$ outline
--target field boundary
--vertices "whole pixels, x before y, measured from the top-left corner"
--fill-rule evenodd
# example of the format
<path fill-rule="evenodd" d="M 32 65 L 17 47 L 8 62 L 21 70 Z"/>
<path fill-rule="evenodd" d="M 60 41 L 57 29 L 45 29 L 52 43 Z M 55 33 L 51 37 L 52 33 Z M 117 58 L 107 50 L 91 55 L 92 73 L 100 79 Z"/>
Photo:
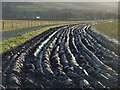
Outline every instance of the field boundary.
<path fill-rule="evenodd" d="M 49 25 L 60 24 L 64 24 L 69 22 L 67 21 L 51 21 L 37 20 L 2 20 L 1 23 L 2 30 L 1 28 L 0 32 L 5 32 L 15 30 L 21 29 L 34 27 L 41 26 Z M 70 21 L 73 22 L 75 21 Z"/>

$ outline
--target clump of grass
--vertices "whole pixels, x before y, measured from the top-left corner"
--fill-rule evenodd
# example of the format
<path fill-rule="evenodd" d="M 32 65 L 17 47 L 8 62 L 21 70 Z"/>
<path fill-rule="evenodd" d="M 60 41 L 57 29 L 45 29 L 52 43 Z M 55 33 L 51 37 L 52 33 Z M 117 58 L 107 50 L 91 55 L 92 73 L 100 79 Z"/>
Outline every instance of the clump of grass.
<path fill-rule="evenodd" d="M 118 22 L 116 21 L 98 21 L 96 25 L 95 26 L 96 30 L 97 30 L 102 33 L 108 36 L 117 40 L 118 40 Z"/>

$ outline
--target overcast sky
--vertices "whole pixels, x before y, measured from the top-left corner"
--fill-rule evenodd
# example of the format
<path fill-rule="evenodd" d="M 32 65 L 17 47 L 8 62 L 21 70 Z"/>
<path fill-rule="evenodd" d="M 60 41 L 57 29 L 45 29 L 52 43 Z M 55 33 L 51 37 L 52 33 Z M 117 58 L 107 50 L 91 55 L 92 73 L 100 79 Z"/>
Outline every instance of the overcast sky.
<path fill-rule="evenodd" d="M 5 2 L 118 2 L 120 0 L 0 0 L 0 1 Z"/>

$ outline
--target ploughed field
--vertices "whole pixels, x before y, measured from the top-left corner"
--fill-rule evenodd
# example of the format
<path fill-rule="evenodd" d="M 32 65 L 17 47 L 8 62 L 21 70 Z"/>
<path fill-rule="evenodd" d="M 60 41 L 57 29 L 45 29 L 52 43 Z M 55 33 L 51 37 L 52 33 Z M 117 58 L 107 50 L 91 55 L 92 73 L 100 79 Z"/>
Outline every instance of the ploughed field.
<path fill-rule="evenodd" d="M 90 27 L 90 25 L 85 25 L 82 24 L 78 25 L 68 25 L 56 28 L 51 29 L 35 37 L 31 40 L 27 42 L 23 45 L 9 52 L 8 52 L 2 56 L 3 64 L 3 88 L 57 88 L 88 88 L 92 89 L 99 88 L 117 88 L 120 86 L 119 83 L 119 73 L 118 75 L 120 68 L 120 60 L 119 60 L 117 44 L 92 31 Z"/>

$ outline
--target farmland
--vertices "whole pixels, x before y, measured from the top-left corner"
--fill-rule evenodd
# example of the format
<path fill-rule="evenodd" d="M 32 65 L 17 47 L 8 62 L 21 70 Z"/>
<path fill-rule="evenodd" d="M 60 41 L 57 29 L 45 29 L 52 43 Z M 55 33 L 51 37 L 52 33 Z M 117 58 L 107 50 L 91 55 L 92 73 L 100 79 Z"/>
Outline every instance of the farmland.
<path fill-rule="evenodd" d="M 78 88 L 83 90 L 86 89 L 92 90 L 101 89 L 115 89 L 120 88 L 120 58 L 119 54 L 120 50 L 119 51 L 120 44 L 118 38 L 119 38 L 118 17 L 118 3 L 114 3 L 112 2 L 108 3 L 86 2 L 79 3 L 73 2 L 68 3 L 60 2 L 2 2 L 2 20 L 0 20 L 0 26 L 1 28 L 0 33 L 2 33 L 2 38 L 0 42 L 0 54 L 2 59 L 0 64 L 0 76 L 2 76 L 2 81 L 1 78 L 0 86 L 3 90 L 10 89 L 35 89 L 70 88 Z"/>
<path fill-rule="evenodd" d="M 63 25 L 75 24 L 80 23 L 84 23 L 89 24 L 96 23 L 98 24 L 95 24 L 93 28 L 95 28 L 95 30 L 100 32 L 101 33 L 105 34 L 106 35 L 110 38 L 112 38 L 118 40 L 118 22 L 116 21 L 111 21 L 113 22 L 107 21 L 80 21 L 82 22 L 76 21 L 70 21 L 72 22 L 68 21 L 60 21 L 62 22 L 58 21 L 53 21 L 55 22 L 51 21 L 44 21 L 44 23 L 41 23 L 41 25 L 37 25 L 39 26 L 44 25 L 42 24 L 46 25 L 53 24 L 54 26 L 49 26 L 43 29 L 31 32 L 29 32 L 23 35 L 16 37 L 15 37 L 11 39 L 6 40 L 2 42 L 0 42 L 0 45 L 4 46 L 0 48 L 0 53 L 5 53 L 7 51 L 13 49 L 11 48 L 15 48 L 24 43 L 28 40 L 29 40 L 34 37 L 41 33 L 42 32 L 48 30 L 48 28 L 51 28 L 55 26 Z M 6 30 L 4 29 L 1 31 L 10 31 L 15 29 L 16 28 L 12 29 L 12 27 L 10 27 L 11 24 L 8 24 L 9 26 L 11 29 L 10 29 L 7 27 L 6 28 L 5 26 Z M 14 21 L 17 22 L 20 26 L 21 21 L 24 25 L 25 22 L 30 22 L 28 21 L 20 20 L 20 21 L 18 20 L 16 21 Z M 7 23 L 10 22 L 15 22 L 12 20 L 8 20 L 7 22 L 6 20 L 6 26 L 7 26 Z M 21 28 L 23 27 L 18 27 L 18 30 Z M 41 21 L 37 21 L 38 22 L 43 22 Z M 58 25 L 54 25 L 55 24 L 60 24 Z M 36 22 L 36 21 L 32 21 L 32 22 Z M 29 27 L 25 27 L 23 28 L 27 28 Z M 36 27 L 37 27 L 37 26 L 33 26 Z M 4 19 L 3 21 L 5 21 Z M 17 43 L 14 43 L 15 42 Z"/>
<path fill-rule="evenodd" d="M 119 64 L 120 61 L 118 57 L 116 49 L 117 49 L 117 44 L 113 42 L 111 42 L 107 39 L 102 36 L 97 34 L 91 30 L 89 25 L 82 24 L 79 24 L 75 25 L 68 25 L 60 27 L 54 28 L 52 28 L 30 40 L 26 43 L 17 48 L 12 50 L 9 52 L 5 54 L 3 54 L 3 84 L 4 88 L 37 88 L 56 88 L 56 87 L 60 88 L 64 87 L 65 88 L 87 88 L 91 89 L 98 88 L 112 88 L 119 87 L 118 80 Z"/>

